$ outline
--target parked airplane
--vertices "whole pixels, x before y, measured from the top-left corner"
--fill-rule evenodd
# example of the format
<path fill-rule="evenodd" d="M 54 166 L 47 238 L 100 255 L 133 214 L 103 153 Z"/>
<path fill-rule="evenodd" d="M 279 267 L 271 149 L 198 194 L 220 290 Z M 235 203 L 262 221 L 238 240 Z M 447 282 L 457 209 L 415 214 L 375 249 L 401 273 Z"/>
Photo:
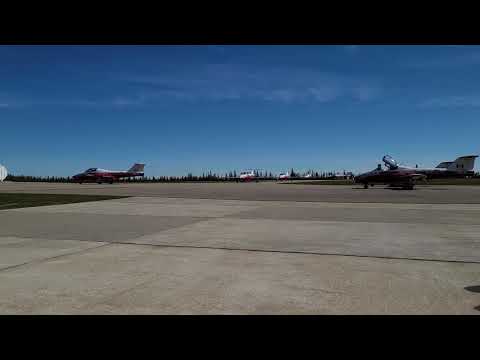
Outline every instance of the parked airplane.
<path fill-rule="evenodd" d="M 287 180 L 291 178 L 291 177 L 290 173 L 280 173 L 279 175 L 279 179 L 280 181 L 285 180 Z"/>
<path fill-rule="evenodd" d="M 415 168 L 400 166 L 391 156 L 387 155 L 382 159 L 388 170 L 383 170 L 380 163 L 376 169 L 359 175 L 355 177 L 355 182 L 363 184 L 367 189 L 370 183 L 373 187 L 374 183 L 387 184 L 394 186 L 400 186 L 406 189 L 412 189 L 417 181 L 426 181 L 427 179 L 444 178 L 462 178 L 474 175 L 473 171 L 475 160 L 478 156 L 474 155 L 458 157 L 455 161 L 443 162 L 438 165 L 435 169 L 421 168 Z"/>
<path fill-rule="evenodd" d="M 247 182 L 251 181 L 256 180 L 258 181 L 258 177 L 254 170 L 247 170 L 249 171 L 244 171 L 240 173 L 239 180 L 242 182 Z"/>
<path fill-rule="evenodd" d="M 310 170 L 305 174 L 304 173 L 303 178 L 308 178 L 306 179 L 314 177 L 314 174 L 312 170 Z"/>
<path fill-rule="evenodd" d="M 79 182 L 80 184 L 84 182 L 96 182 L 100 184 L 103 182 L 107 182 L 111 184 L 115 181 L 117 181 L 122 178 L 127 178 L 139 176 L 144 176 L 144 168 L 145 164 L 139 164 L 135 163 L 129 170 L 125 171 L 120 171 L 108 170 L 97 168 L 91 168 L 79 174 L 72 176 L 73 180 Z"/>

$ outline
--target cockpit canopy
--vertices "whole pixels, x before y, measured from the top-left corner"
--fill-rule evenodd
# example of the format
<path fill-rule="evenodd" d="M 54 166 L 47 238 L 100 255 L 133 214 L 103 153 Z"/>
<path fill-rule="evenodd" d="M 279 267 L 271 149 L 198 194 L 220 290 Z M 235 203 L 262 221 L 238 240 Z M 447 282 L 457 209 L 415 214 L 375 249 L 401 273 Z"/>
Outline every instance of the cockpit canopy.
<path fill-rule="evenodd" d="M 387 167 L 391 170 L 394 170 L 398 168 L 398 164 L 397 163 L 391 156 L 387 155 L 386 154 L 383 158 L 383 161 Z"/>
<path fill-rule="evenodd" d="M 86 170 L 85 173 L 90 173 L 98 171 L 97 170 L 97 168 L 90 168 Z"/>

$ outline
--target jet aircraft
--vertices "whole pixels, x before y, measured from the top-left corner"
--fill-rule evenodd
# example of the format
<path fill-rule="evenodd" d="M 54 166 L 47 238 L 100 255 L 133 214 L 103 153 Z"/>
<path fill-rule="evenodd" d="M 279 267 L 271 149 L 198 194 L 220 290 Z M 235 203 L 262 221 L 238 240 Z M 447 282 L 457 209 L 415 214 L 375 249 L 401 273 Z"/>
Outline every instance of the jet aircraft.
<path fill-rule="evenodd" d="M 125 171 L 108 170 L 104 169 L 96 168 L 90 168 L 83 172 L 79 174 L 72 176 L 73 180 L 79 183 L 88 182 L 96 182 L 100 184 L 104 182 L 112 184 L 115 181 L 117 181 L 122 178 L 127 178 L 140 176 L 143 177 L 144 175 L 144 168 L 145 164 L 141 164 L 135 163 L 129 170 Z"/>
<path fill-rule="evenodd" d="M 355 177 L 355 182 L 363 184 L 365 189 L 377 183 L 384 184 L 388 184 L 392 186 L 399 186 L 405 189 L 413 189 L 414 185 L 419 181 L 426 181 L 427 179 L 446 178 L 463 178 L 474 175 L 474 167 L 475 159 L 479 156 L 475 155 L 463 156 L 458 158 L 454 161 L 442 162 L 435 169 L 421 168 L 415 168 L 400 166 L 391 156 L 387 155 L 382 159 L 387 169 L 383 170 L 381 164 L 374 170 L 361 174 Z"/>

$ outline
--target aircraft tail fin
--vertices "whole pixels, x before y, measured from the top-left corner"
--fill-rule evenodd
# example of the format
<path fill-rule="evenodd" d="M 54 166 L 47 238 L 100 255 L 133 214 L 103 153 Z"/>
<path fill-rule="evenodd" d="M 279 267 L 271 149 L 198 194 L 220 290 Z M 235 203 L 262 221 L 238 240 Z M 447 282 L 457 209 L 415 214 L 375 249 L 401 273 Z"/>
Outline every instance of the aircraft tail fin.
<path fill-rule="evenodd" d="M 475 155 L 472 155 L 468 156 L 463 156 L 458 158 L 453 162 L 449 163 L 447 169 L 455 171 L 471 171 L 474 169 L 475 161 L 475 159 L 479 156 Z"/>
<path fill-rule="evenodd" d="M 136 163 L 127 171 L 132 172 L 139 172 L 143 173 L 144 171 L 145 164 L 140 164 Z"/>

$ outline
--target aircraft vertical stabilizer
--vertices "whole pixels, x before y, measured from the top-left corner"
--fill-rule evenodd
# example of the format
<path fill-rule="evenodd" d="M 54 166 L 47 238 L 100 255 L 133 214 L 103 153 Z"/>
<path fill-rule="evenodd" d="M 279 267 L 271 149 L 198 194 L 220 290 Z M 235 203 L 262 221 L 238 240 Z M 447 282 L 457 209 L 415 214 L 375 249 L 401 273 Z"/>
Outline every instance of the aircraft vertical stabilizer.
<path fill-rule="evenodd" d="M 127 171 L 130 172 L 144 172 L 144 170 L 145 164 L 140 164 L 136 163 Z"/>
<path fill-rule="evenodd" d="M 471 171 L 474 169 L 475 161 L 475 159 L 479 156 L 475 155 L 472 155 L 468 156 L 463 156 L 458 158 L 453 162 L 449 164 L 447 168 L 448 170 L 457 171 Z"/>

